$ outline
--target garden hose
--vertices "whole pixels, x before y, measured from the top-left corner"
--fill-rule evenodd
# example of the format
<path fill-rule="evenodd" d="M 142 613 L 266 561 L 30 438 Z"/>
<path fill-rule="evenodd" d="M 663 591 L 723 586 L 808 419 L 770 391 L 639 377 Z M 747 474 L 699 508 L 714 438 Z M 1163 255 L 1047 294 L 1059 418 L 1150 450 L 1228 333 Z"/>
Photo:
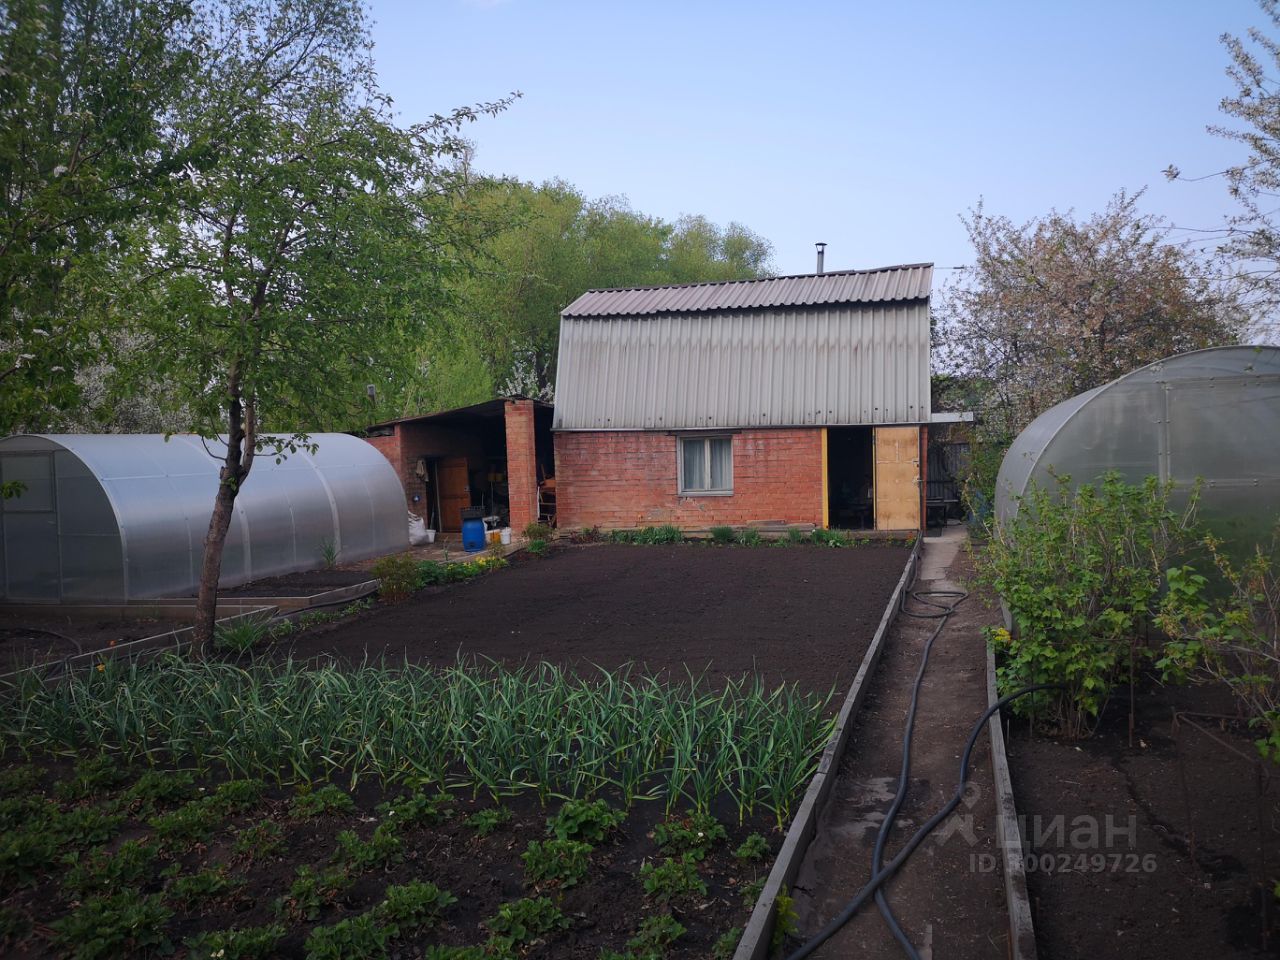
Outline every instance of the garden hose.
<path fill-rule="evenodd" d="M 909 710 L 904 726 L 901 769 L 893 801 L 880 826 L 873 851 L 871 871 L 874 876 L 882 867 L 885 845 L 906 796 L 911 768 L 911 747 L 920 691 L 932 648 L 951 615 L 969 594 L 964 590 L 925 590 L 909 594 L 915 601 L 926 606 L 937 608 L 937 612 L 915 612 L 907 610 L 904 603 L 901 609 L 903 615 L 919 619 L 936 619 L 937 624 L 924 646 L 912 691 Z M 875 901 L 879 911 L 893 935 L 911 960 L 920 960 L 920 956 L 889 906 L 883 888 L 878 888 L 875 894 Z M 955 598 L 950 602 L 943 602 L 941 598 Z"/>
<path fill-rule="evenodd" d="M 991 717 L 1007 704 L 1023 696 L 1042 690 L 1063 688 L 1058 684 L 1036 684 L 1022 688 L 999 699 L 986 710 L 972 728 L 961 759 L 959 784 L 954 795 L 943 807 L 921 826 L 894 859 L 877 872 L 840 913 L 812 938 L 788 956 L 786 960 L 802 960 L 810 955 L 842 928 L 873 895 L 895 874 L 929 834 L 939 826 L 961 803 L 973 749 L 983 727 Z"/>

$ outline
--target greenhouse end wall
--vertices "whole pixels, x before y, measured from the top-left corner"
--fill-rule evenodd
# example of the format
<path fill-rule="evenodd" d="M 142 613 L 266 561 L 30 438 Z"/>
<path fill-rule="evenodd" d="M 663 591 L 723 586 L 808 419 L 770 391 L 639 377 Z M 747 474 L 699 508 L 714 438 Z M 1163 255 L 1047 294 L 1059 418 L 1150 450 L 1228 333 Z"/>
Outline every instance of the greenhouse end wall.
<path fill-rule="evenodd" d="M 1134 484 L 1151 475 L 1171 483 L 1183 502 L 1198 483 L 1201 490 L 1198 515 L 1208 530 L 1240 550 L 1269 539 L 1280 515 L 1280 348 L 1269 346 L 1235 346 L 1209 349 L 1176 356 L 1148 366 L 1052 407 L 1029 425 L 1013 442 L 998 474 L 996 496 L 996 517 L 1003 522 L 1017 514 L 1019 500 L 1033 483 L 1044 490 L 1057 482 L 1054 477 L 1068 477 L 1071 488 L 1094 482 L 1112 470 Z"/>
<path fill-rule="evenodd" d="M 113 601 L 194 594 L 197 586 L 205 537 L 217 487 L 219 464 L 199 437 L 151 435 L 23 435 L 0 440 L 0 480 L 21 482 L 22 494 L 0 503 L 0 598 L 25 602 Z M 313 434 L 314 454 L 300 449 L 278 462 L 269 454 L 259 456 L 237 500 L 223 555 L 221 586 L 230 587 L 253 579 L 318 568 L 327 544 L 336 548 L 339 562 L 350 562 L 408 547 L 403 492 L 393 470 L 372 446 L 346 434 Z"/>

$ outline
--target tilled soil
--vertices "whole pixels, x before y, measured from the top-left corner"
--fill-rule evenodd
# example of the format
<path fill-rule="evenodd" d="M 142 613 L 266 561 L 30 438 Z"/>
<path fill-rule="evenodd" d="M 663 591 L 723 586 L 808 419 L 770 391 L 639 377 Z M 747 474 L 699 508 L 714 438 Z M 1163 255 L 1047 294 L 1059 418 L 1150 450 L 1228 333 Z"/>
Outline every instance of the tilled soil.
<path fill-rule="evenodd" d="M 909 554 L 908 546 L 875 544 L 856 548 L 715 546 L 708 544 L 649 546 L 601 544 L 558 546 L 542 559 L 520 556 L 511 568 L 459 584 L 425 590 L 403 605 L 380 608 L 329 628 L 311 629 L 281 650 L 297 658 L 327 656 L 350 662 L 370 657 L 449 665 L 460 656 L 480 656 L 511 663 L 547 661 L 587 668 L 594 664 L 611 670 L 630 662 L 653 673 L 684 677 L 687 670 L 712 682 L 756 671 L 768 682 L 797 683 L 804 691 L 843 692 L 849 685 Z"/>
<path fill-rule="evenodd" d="M 1074 744 L 1030 736 L 1025 722 L 1013 722 L 1008 747 L 1018 812 L 1023 820 L 1030 892 L 1040 960 L 1086 957 L 1164 960 L 1273 956 L 1280 952 L 1280 913 L 1270 891 L 1280 869 L 1280 794 L 1273 769 L 1260 771 L 1248 732 L 1236 723 L 1196 714 L 1235 714 L 1230 698 L 1210 687 L 1161 687 L 1149 680 L 1136 696 L 1136 720 L 1132 746 L 1129 741 L 1128 695 L 1113 698 L 1094 737 Z M 1184 721 L 1174 730 L 1173 710 L 1189 711 L 1189 720 L 1206 729 L 1212 738 Z M 1270 937 L 1264 950 L 1262 907 L 1270 914 Z M 1061 817 L 1065 830 L 1055 831 L 1054 818 Z"/>
<path fill-rule="evenodd" d="M 191 626 L 189 621 L 143 618 L 127 619 L 113 618 L 89 619 L 71 618 L 51 613 L 6 611 L 0 614 L 0 671 L 23 668 L 109 647 L 113 644 L 146 638 Z"/>

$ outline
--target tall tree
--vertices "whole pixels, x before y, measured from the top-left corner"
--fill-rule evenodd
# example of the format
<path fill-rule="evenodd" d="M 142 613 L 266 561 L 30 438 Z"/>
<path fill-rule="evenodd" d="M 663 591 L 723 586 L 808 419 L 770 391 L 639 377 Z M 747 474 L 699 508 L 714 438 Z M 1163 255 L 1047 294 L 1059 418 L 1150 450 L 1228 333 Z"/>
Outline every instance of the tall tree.
<path fill-rule="evenodd" d="M 140 216 L 164 217 L 170 186 L 184 160 L 163 148 L 162 113 L 191 77 L 192 53 L 184 41 L 190 6 L 178 0 L 8 0 L 0 10 L 0 433 L 44 427 L 62 411 L 75 409 L 79 396 L 75 370 L 111 347 L 103 334 L 108 306 L 121 286 L 116 264 Z"/>
<path fill-rule="evenodd" d="M 1101 213 L 1082 220 L 1055 212 L 1019 225 L 1004 217 L 988 215 L 980 204 L 962 219 L 974 249 L 974 261 L 944 290 L 935 314 L 935 355 L 939 370 L 970 384 L 988 435 L 1008 440 L 1048 407 L 1160 358 L 1198 348 L 1233 342 L 1244 317 L 1235 296 L 1181 247 L 1167 243 L 1162 222 L 1137 210 L 1139 195 L 1120 192 Z"/>
<path fill-rule="evenodd" d="M 260 453 L 280 458 L 311 442 L 302 426 L 351 420 L 366 402 L 365 387 L 396 380 L 412 357 L 415 336 L 441 304 L 467 233 L 455 228 L 452 196 L 462 180 L 452 161 L 466 149 L 458 129 L 479 112 L 498 112 L 509 101 L 459 110 L 416 127 L 401 128 L 392 121 L 389 101 L 377 88 L 363 8 L 351 0 L 230 0 L 204 9 L 198 26 L 203 51 L 199 81 L 172 113 L 173 150 L 191 159 L 173 220 L 149 230 L 141 249 L 166 279 L 142 323 L 159 348 L 147 358 L 178 392 L 176 398 L 190 413 L 192 429 L 217 443 L 220 479 L 205 542 L 197 606 L 196 647 L 203 650 L 211 639 L 222 553 L 235 501 Z"/>

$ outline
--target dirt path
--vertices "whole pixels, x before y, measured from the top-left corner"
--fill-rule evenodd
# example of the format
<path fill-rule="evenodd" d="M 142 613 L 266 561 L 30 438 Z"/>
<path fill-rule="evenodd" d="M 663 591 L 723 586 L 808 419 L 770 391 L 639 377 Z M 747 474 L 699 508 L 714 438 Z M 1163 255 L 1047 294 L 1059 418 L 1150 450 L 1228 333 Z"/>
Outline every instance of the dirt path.
<path fill-rule="evenodd" d="M 922 649 L 935 622 L 900 616 L 892 631 L 851 737 L 831 799 L 794 889 L 801 936 L 814 933 L 866 883 L 877 830 L 892 799 L 900 769 L 902 729 Z M 1001 877 L 994 856 L 996 846 L 988 742 L 984 735 L 974 755 L 971 773 L 977 788 L 957 816 L 927 840 L 887 888 L 890 905 L 922 956 L 1003 959 L 1007 954 L 1007 929 Z M 986 707 L 984 644 L 980 629 L 995 619 L 978 594 L 964 601 L 935 644 L 922 687 L 915 731 L 909 791 L 885 854 L 889 860 L 921 822 L 947 801 L 956 789 L 960 754 L 971 727 Z M 900 958 L 904 955 L 872 903 L 816 953 L 818 957 Z M 952 527 L 943 539 L 926 539 L 917 589 L 945 589 L 954 582 L 971 591 L 969 558 L 961 547 L 962 528 Z"/>

